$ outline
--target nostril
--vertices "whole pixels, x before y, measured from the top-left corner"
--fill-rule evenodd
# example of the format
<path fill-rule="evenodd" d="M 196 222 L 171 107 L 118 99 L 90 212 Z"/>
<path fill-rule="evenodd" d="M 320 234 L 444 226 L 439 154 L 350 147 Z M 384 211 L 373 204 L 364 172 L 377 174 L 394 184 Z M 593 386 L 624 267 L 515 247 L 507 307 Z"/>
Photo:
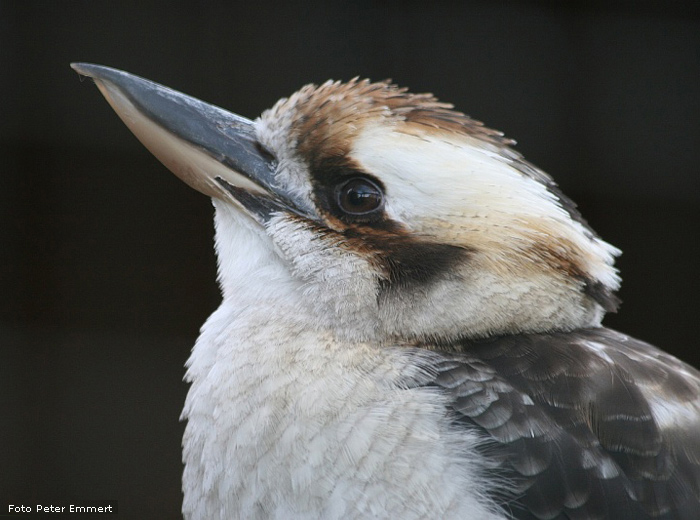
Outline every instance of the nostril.
<path fill-rule="evenodd" d="M 276 162 L 277 160 L 274 154 L 262 144 L 258 141 L 255 142 L 255 147 L 258 152 L 263 158 L 272 163 Z"/>

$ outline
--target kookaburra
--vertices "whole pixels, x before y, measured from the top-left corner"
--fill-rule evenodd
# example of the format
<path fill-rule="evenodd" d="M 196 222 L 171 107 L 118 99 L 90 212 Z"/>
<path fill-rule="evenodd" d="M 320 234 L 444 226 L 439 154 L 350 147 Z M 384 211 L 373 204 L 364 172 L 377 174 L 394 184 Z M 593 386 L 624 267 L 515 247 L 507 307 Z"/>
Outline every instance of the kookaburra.
<path fill-rule="evenodd" d="M 604 313 L 616 309 L 619 278 L 613 264 L 618 250 L 599 238 L 549 177 L 511 149 L 512 142 L 428 94 L 413 94 L 388 82 L 357 80 L 306 86 L 252 121 L 133 75 L 107 67 L 74 63 L 77 73 L 91 77 L 127 126 L 177 177 L 214 200 L 219 281 L 224 301 L 203 326 L 187 366 L 186 380 L 191 384 L 182 417 L 188 421 L 183 441 L 183 512 L 186 519 L 348 519 L 353 518 L 430 519 L 700 519 L 700 372 L 648 344 L 601 326 Z"/>

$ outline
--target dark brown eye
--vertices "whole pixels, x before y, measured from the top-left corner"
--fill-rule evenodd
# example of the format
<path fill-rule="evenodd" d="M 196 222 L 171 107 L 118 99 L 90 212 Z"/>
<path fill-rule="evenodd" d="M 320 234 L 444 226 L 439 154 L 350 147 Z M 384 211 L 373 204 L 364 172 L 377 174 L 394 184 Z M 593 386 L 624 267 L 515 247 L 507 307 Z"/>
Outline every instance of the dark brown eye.
<path fill-rule="evenodd" d="M 383 204 L 383 194 L 380 188 L 374 183 L 368 179 L 362 178 L 353 178 L 340 185 L 337 190 L 337 201 L 340 208 L 345 212 L 351 215 L 364 215 L 375 211 L 381 208 Z"/>

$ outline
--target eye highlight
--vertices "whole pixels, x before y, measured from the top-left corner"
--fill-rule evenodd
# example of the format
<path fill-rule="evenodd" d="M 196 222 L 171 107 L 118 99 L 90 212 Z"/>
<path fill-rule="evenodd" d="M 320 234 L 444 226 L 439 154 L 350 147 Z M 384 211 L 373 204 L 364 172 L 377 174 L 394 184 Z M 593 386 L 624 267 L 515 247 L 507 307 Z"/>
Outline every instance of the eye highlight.
<path fill-rule="evenodd" d="M 373 182 L 365 178 L 355 177 L 339 185 L 336 189 L 336 196 L 338 205 L 342 211 L 350 215 L 366 215 L 382 208 L 384 200 L 384 195 L 381 189 Z"/>

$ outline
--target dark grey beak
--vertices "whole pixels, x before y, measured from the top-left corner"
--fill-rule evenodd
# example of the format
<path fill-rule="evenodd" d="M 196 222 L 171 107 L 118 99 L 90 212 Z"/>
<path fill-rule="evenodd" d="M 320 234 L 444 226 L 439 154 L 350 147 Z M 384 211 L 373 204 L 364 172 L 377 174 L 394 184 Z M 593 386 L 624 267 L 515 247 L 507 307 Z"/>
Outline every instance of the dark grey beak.
<path fill-rule="evenodd" d="M 224 200 L 233 199 L 259 219 L 266 220 L 273 211 L 284 210 L 306 215 L 314 214 L 313 210 L 275 182 L 276 160 L 260 147 L 255 137 L 252 121 L 156 83 L 116 69 L 93 64 L 73 63 L 72 67 L 81 75 L 92 78 L 113 109 L 136 136 L 168 169 L 193 188 L 209 196 Z"/>

